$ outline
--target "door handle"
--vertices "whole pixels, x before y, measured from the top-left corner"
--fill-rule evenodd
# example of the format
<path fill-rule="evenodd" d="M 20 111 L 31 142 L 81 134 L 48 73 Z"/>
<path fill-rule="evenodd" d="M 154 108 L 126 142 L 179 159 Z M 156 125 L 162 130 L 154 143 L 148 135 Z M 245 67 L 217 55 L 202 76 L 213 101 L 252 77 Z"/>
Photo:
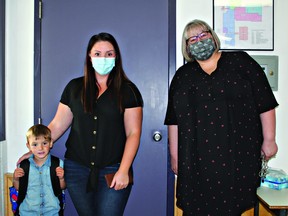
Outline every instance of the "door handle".
<path fill-rule="evenodd" d="M 162 137 L 162 135 L 160 131 L 155 131 L 153 134 L 153 139 L 156 143 L 157 142 L 161 141 Z"/>

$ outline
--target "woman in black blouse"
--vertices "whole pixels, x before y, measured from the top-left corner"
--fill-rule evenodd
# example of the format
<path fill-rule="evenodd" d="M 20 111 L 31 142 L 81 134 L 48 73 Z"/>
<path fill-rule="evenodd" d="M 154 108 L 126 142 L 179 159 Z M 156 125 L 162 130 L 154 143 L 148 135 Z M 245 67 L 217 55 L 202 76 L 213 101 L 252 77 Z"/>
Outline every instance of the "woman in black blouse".
<path fill-rule="evenodd" d="M 71 126 L 70 134 L 66 142 L 66 147 L 64 167 L 65 171 L 65 179 L 70 196 L 77 211 L 80 216 L 122 216 L 132 188 L 132 163 L 136 155 L 139 146 L 142 127 L 142 112 L 143 102 L 141 94 L 138 89 L 126 76 L 122 66 L 122 61 L 120 51 L 117 43 L 115 39 L 111 34 L 105 33 L 101 33 L 91 37 L 87 47 L 84 71 L 84 77 L 75 78 L 68 83 L 63 92 L 55 116 L 48 126 L 51 130 L 52 138 L 54 142 Z M 105 175 L 111 173 L 116 174 L 111 178 L 112 182 L 106 182 Z"/>
<path fill-rule="evenodd" d="M 275 108 L 278 104 L 261 67 L 245 52 L 219 52 L 220 42 L 215 33 L 208 24 L 200 20 L 194 20 L 186 25 L 182 39 L 182 52 L 187 63 L 178 69 L 171 83 L 165 123 L 168 127 L 170 149 L 172 169 L 177 175 L 177 204 L 183 211 L 183 215 L 235 216 L 254 206 L 256 199 L 256 190 L 260 183 L 259 173 L 261 165 L 261 153 L 268 160 L 275 155 L 278 149 L 275 140 Z"/>

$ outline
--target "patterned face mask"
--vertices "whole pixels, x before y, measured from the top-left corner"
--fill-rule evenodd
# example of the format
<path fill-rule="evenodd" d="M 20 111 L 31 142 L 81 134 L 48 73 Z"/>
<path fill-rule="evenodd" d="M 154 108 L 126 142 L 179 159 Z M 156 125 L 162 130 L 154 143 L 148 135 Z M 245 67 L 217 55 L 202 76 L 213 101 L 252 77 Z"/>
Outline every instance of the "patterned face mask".
<path fill-rule="evenodd" d="M 215 51 L 215 47 L 212 39 L 210 38 L 202 40 L 201 40 L 195 43 L 190 45 L 189 47 L 191 55 L 197 60 L 206 60 L 210 58 L 214 52 Z"/>

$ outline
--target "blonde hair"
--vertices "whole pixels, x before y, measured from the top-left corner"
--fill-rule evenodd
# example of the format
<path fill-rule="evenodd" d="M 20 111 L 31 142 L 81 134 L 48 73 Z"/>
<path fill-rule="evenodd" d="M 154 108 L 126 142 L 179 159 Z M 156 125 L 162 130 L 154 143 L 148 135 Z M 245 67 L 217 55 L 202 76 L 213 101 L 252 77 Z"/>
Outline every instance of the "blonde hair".
<path fill-rule="evenodd" d="M 205 22 L 204 21 L 195 19 L 187 24 L 184 29 L 182 36 L 182 54 L 185 59 L 187 62 L 191 62 L 195 60 L 194 59 L 189 50 L 187 46 L 188 32 L 201 29 L 203 31 L 209 31 L 212 36 L 213 39 L 215 44 L 215 50 L 216 52 L 219 51 L 220 47 L 220 41 L 217 35 L 211 27 Z"/>
<path fill-rule="evenodd" d="M 45 140 L 49 141 L 50 143 L 52 140 L 51 133 L 50 129 L 46 126 L 41 124 L 36 124 L 38 125 L 35 125 L 29 128 L 29 129 L 26 134 L 27 143 L 29 143 L 29 138 L 32 136 L 36 137 L 40 136 L 44 136 Z"/>

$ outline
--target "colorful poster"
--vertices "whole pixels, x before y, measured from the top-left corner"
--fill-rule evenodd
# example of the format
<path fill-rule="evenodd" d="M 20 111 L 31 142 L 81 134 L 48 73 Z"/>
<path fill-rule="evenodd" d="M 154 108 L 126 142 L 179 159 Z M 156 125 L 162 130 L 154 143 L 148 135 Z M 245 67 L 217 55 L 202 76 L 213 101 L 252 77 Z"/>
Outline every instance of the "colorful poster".
<path fill-rule="evenodd" d="M 215 31 L 219 37 L 221 42 L 221 49 L 233 49 L 256 50 L 273 50 L 273 0 L 214 0 L 214 6 L 213 10 L 214 15 L 213 26 Z"/>

